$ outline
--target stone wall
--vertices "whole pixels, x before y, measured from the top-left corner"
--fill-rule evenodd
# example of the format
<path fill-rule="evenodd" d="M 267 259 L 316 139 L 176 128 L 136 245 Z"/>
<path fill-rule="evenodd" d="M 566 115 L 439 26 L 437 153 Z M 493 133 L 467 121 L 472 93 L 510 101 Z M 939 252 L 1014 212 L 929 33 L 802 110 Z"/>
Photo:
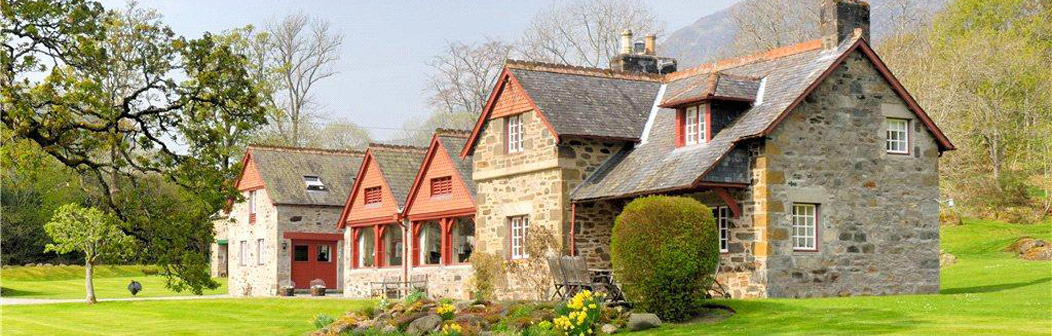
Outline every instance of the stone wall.
<path fill-rule="evenodd" d="M 769 222 L 768 295 L 772 297 L 795 297 L 921 293 L 937 293 L 939 288 L 938 165 L 939 150 L 932 137 L 862 54 L 856 51 L 790 114 L 769 137 L 762 155 L 768 169 L 765 173 L 766 213 Z M 794 202 L 818 204 L 817 252 L 794 252 L 791 241 L 792 207 Z M 909 155 L 887 154 L 885 148 L 885 117 L 911 117 Z"/>
<path fill-rule="evenodd" d="M 422 274 L 427 276 L 428 295 L 434 298 L 470 299 L 471 290 L 468 282 L 473 271 L 469 264 L 454 264 L 452 265 L 435 265 L 410 267 L 408 271 L 410 280 L 414 275 Z M 403 270 L 402 266 L 375 268 L 352 269 L 349 261 L 340 263 L 343 276 L 343 292 L 346 298 L 366 298 L 373 297 L 371 290 L 375 287 L 374 283 L 385 281 L 385 278 L 392 277 L 403 278 Z M 346 256 L 351 256 L 351 243 L 341 245 L 340 251 Z M 351 242 L 351 229 L 346 229 L 344 233 L 344 242 Z"/>
<path fill-rule="evenodd" d="M 254 223 L 249 223 L 249 218 L 247 196 L 248 192 L 243 192 L 246 201 L 233 204 L 230 217 L 231 221 L 227 229 L 228 239 L 228 291 L 233 296 L 269 296 L 276 295 L 278 282 L 277 271 L 276 252 L 273 247 L 279 236 L 277 232 L 278 218 L 277 208 L 272 204 L 269 196 L 265 189 L 258 189 L 257 193 L 256 206 L 256 219 Z M 263 264 L 258 263 L 256 246 L 258 239 L 263 239 L 267 247 Z M 241 241 L 245 242 L 245 253 L 241 253 Z"/>

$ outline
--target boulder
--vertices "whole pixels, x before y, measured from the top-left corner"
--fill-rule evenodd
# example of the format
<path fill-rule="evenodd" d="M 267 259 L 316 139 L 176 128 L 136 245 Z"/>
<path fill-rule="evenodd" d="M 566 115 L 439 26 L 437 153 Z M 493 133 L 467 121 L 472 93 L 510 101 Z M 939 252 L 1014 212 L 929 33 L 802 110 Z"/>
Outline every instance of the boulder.
<path fill-rule="evenodd" d="M 940 251 L 939 259 L 939 263 L 940 267 L 954 264 L 958 261 L 957 260 L 955 256 L 949 253 L 943 252 L 945 251 Z"/>
<path fill-rule="evenodd" d="M 1038 247 L 1033 247 L 1026 251 L 1022 256 L 1023 259 L 1028 260 L 1052 260 L 1052 247 L 1043 245 Z"/>
<path fill-rule="evenodd" d="M 382 333 L 387 334 L 392 334 L 398 332 L 398 328 L 392 325 L 385 325 L 381 330 Z"/>
<path fill-rule="evenodd" d="M 1006 252 L 1011 252 L 1019 254 L 1024 254 L 1031 249 L 1035 247 L 1041 247 L 1046 245 L 1043 240 L 1037 240 L 1030 237 L 1020 237 L 1014 242 L 1005 249 Z"/>
<path fill-rule="evenodd" d="M 612 324 L 605 324 L 601 326 L 600 330 L 602 334 L 611 334 L 615 333 L 618 329 L 619 328 Z"/>
<path fill-rule="evenodd" d="M 639 331 L 653 328 L 661 326 L 662 322 L 660 318 L 657 315 L 648 313 L 634 313 L 629 316 L 627 324 L 627 329 L 630 331 Z"/>
<path fill-rule="evenodd" d="M 436 329 L 442 321 L 441 317 L 435 314 L 431 314 L 419 318 L 410 323 L 406 329 L 406 334 L 413 336 L 421 336 Z"/>

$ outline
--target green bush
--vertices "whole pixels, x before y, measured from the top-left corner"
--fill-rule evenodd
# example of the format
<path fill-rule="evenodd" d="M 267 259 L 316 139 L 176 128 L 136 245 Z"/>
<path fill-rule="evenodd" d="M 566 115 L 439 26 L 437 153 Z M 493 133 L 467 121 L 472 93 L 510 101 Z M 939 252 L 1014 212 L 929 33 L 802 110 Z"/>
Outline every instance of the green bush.
<path fill-rule="evenodd" d="M 611 238 L 611 258 L 616 278 L 623 283 L 626 296 L 637 308 L 656 314 L 664 320 L 681 321 L 689 318 L 699 309 L 707 290 L 711 286 L 712 276 L 719 258 L 718 241 L 718 232 L 710 209 L 694 199 L 683 197 L 652 196 L 637 199 L 628 204 L 616 219 Z"/>
<path fill-rule="evenodd" d="M 335 322 L 335 318 L 329 315 L 325 314 L 318 314 L 312 322 L 313 326 L 317 329 L 324 328 Z"/>

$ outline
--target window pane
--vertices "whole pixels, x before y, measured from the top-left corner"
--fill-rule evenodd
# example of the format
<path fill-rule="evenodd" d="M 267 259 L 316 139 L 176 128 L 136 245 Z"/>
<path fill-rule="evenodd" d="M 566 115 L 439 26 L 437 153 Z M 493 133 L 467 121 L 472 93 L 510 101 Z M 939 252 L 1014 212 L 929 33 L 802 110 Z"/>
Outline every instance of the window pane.
<path fill-rule="evenodd" d="M 330 245 L 318 245 L 318 253 L 316 257 L 316 261 L 321 262 L 329 262 L 331 258 L 331 249 Z"/>
<path fill-rule="evenodd" d="M 686 109 L 685 120 L 685 144 L 693 144 L 697 143 L 698 137 L 698 120 L 699 120 L 697 107 L 689 107 Z"/>
<path fill-rule="evenodd" d="M 469 217 L 467 218 L 458 218 L 455 223 L 452 229 L 452 249 L 454 261 L 458 263 L 463 263 L 467 262 L 472 253 L 475 242 L 475 224 L 473 219 Z"/>
<path fill-rule="evenodd" d="M 375 234 L 372 227 L 366 227 L 360 229 L 358 244 L 358 265 L 361 267 L 370 267 L 375 266 Z"/>
<path fill-rule="evenodd" d="M 397 225 L 388 225 L 387 229 L 384 232 L 383 238 L 384 256 L 385 257 L 384 264 L 386 266 L 396 266 L 402 264 L 403 245 L 401 227 Z"/>
<path fill-rule="evenodd" d="M 309 254 L 308 249 L 308 245 L 295 245 L 293 255 L 294 253 L 294 261 L 303 262 L 310 260 L 308 256 Z"/>
<path fill-rule="evenodd" d="M 418 237 L 419 241 L 419 252 L 418 261 L 422 264 L 439 264 L 441 261 L 441 229 L 438 223 L 434 221 L 429 221 L 422 224 Z"/>

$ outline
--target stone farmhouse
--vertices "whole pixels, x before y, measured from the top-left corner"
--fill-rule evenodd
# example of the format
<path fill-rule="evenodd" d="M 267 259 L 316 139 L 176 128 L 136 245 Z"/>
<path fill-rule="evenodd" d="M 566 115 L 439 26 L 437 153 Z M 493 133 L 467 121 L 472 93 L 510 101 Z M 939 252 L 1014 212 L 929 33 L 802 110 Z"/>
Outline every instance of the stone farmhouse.
<path fill-rule="evenodd" d="M 234 186 L 242 192 L 243 200 L 232 204 L 227 218 L 216 225 L 217 241 L 213 246 L 213 272 L 226 271 L 229 277 L 228 286 L 230 294 L 236 296 L 277 296 L 280 286 L 291 285 L 300 289 L 308 289 L 314 279 L 321 279 L 328 288 L 341 288 L 343 276 L 342 271 L 343 256 L 338 253 L 343 247 L 343 234 L 335 225 L 355 177 L 355 172 L 363 157 L 363 152 L 250 145 L 247 150 L 242 163 L 242 170 Z M 226 266 L 215 266 L 225 259 Z"/>
<path fill-rule="evenodd" d="M 472 132 L 437 130 L 428 149 L 372 144 L 357 169 L 345 171 L 344 207 L 327 232 L 343 229 L 342 245 L 342 289 L 347 297 L 366 297 L 377 282 L 425 278 L 432 296 L 463 298 L 471 296 L 469 255 L 483 253 L 497 255 L 513 266 L 533 257 L 525 249 L 532 233 L 544 231 L 556 237 L 559 253 L 582 256 L 592 268 L 611 269 L 609 250 L 613 222 L 625 204 L 646 195 L 677 195 L 695 198 L 713 209 L 720 235 L 719 282 L 736 298 L 934 293 L 939 290 L 938 158 L 954 147 L 869 46 L 869 4 L 855 0 L 824 0 L 821 6 L 820 39 L 682 70 L 674 59 L 657 56 L 653 34 L 636 43 L 628 30 L 622 34 L 622 50 L 605 69 L 508 60 Z M 543 274 L 508 274 L 498 288 L 500 299 L 535 298 L 526 278 Z M 234 280 L 237 256 L 230 258 L 231 291 L 246 286 Z M 261 183 L 238 182 L 242 191 L 263 187 Z M 235 206 L 231 216 L 248 218 L 243 206 Z M 241 239 L 232 225 L 227 238 L 232 243 Z M 289 235 L 277 232 L 267 242 Z M 251 285 L 273 289 L 273 283 Z"/>

